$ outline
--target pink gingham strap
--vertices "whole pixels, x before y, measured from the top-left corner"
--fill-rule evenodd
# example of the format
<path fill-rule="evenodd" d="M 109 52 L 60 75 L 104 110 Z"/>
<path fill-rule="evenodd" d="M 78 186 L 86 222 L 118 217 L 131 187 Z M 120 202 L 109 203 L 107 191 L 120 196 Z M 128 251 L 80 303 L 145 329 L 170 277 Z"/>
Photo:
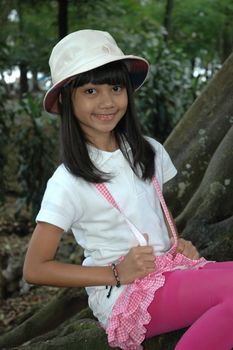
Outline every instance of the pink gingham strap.
<path fill-rule="evenodd" d="M 121 211 L 118 205 L 108 189 L 104 183 L 96 183 L 95 186 L 102 195 L 106 198 L 109 203 L 119 211 L 121 212 Z"/>
<path fill-rule="evenodd" d="M 94 185 L 97 189 L 102 195 L 113 207 L 117 209 L 124 218 L 128 225 L 131 230 L 134 234 L 138 240 L 140 245 L 147 245 L 147 241 L 143 235 L 136 227 L 124 214 L 120 208 L 110 192 L 107 187 L 104 183 L 99 183 Z M 177 245 L 177 239 L 176 230 L 173 223 L 172 219 L 166 204 L 164 197 L 160 188 L 160 186 L 156 177 L 154 176 L 152 180 L 154 188 L 158 196 L 162 208 L 167 221 L 174 239 L 174 243 L 172 249 L 174 249 Z"/>
<path fill-rule="evenodd" d="M 176 248 L 178 241 L 177 236 L 176 229 L 174 225 L 169 211 L 165 201 L 164 197 L 157 179 L 154 175 L 152 180 L 154 187 L 158 196 L 162 208 L 167 221 L 173 237 L 174 238 L 174 242 L 173 244 Z"/>
<path fill-rule="evenodd" d="M 125 215 L 118 205 L 110 192 L 105 184 L 101 183 L 97 184 L 95 184 L 95 186 L 102 195 L 106 198 L 109 203 L 119 211 L 128 225 L 132 233 L 134 234 L 138 241 L 141 246 L 143 246 L 147 245 L 147 242 L 144 236 L 143 235 L 136 227 Z"/>

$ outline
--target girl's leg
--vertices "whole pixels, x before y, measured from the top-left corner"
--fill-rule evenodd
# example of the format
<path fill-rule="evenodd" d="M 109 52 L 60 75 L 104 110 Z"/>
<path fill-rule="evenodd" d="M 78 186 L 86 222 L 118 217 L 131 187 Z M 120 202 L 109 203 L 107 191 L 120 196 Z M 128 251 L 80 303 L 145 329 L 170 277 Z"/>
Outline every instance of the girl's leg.
<path fill-rule="evenodd" d="M 151 321 L 146 327 L 147 329 L 146 338 L 163 333 L 182 328 L 192 325 L 183 336 L 175 348 L 177 350 L 230 350 L 233 346 L 233 262 L 227 262 L 225 263 L 210 263 L 198 270 L 181 270 L 165 273 L 166 279 L 165 285 L 156 292 L 154 300 L 149 307 L 148 310 L 152 317 Z"/>

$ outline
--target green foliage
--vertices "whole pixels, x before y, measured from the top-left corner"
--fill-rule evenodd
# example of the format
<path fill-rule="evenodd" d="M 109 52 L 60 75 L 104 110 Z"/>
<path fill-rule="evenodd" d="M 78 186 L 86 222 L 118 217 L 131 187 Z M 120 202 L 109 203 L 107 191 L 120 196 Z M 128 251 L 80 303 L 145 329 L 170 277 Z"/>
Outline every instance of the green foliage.
<path fill-rule="evenodd" d="M 27 1 L 29 0 L 18 1 L 14 0 L 6 2 L 4 0 L 0 0 L 0 3 L 5 9 L 0 17 L 0 22 L 4 22 L 0 35 L 0 42 L 5 43 L 8 51 L 8 59 L 4 68 L 7 69 L 12 68 L 22 63 L 26 64 L 27 69 L 33 72 L 43 71 L 48 73 L 49 69 L 47 63 L 50 49 L 57 37 L 56 33 L 55 18 L 54 19 L 54 25 L 51 25 L 51 13 L 56 13 L 56 1 Z"/>
<path fill-rule="evenodd" d="M 18 167 L 17 174 L 17 178 L 20 184 L 20 195 L 17 208 L 17 213 L 20 213 L 22 209 L 30 209 L 33 219 L 38 211 L 47 180 L 53 171 L 57 152 L 57 117 L 50 115 L 46 115 L 42 113 L 42 102 L 40 97 L 35 97 L 29 94 L 20 101 L 20 105 L 18 111 L 18 115 L 20 119 L 15 137 L 15 146 L 18 151 L 17 161 Z"/>
<path fill-rule="evenodd" d="M 225 38 L 228 35 L 231 39 L 228 44 L 229 46 L 227 49 L 229 55 L 233 48 L 233 28 L 231 24 L 233 19 L 233 4 L 231 0 L 224 0 L 220 1 L 216 0 L 202 0 L 188 1 L 176 0 L 174 10 L 172 21 L 172 26 L 173 30 L 172 35 L 172 40 L 175 45 L 183 49 L 191 59 L 195 59 L 196 57 L 200 57 L 204 66 L 207 66 L 209 62 L 216 58 L 221 62 L 225 60 L 226 56 L 224 44 Z"/>
<path fill-rule="evenodd" d="M 157 1 L 149 0 L 120 0 L 113 5 L 111 0 L 79 0 L 81 1 L 69 0 L 68 7 L 69 32 L 85 28 L 91 28 L 110 31 L 126 53 L 132 53 L 144 56 L 152 65 L 150 83 L 137 95 L 141 98 L 138 103 L 141 117 L 145 131 L 152 135 L 164 140 L 178 120 L 180 119 L 188 105 L 195 99 L 204 83 L 201 77 L 195 78 L 194 76 L 201 67 L 205 69 L 207 79 L 214 74 L 222 56 L 223 38 L 227 30 L 230 37 L 232 33 L 232 26 L 226 26 L 232 16 L 233 7 L 230 0 L 219 1 L 215 0 L 198 0 L 186 2 L 179 0 L 175 1 L 171 20 L 172 26 L 171 41 L 165 46 L 163 25 L 165 13 L 166 2 L 162 0 Z M 0 18 L 4 24 L 4 30 L 0 38 L 7 37 L 9 63 L 13 66 L 20 63 L 25 63 L 28 69 L 35 73 L 41 71 L 48 74 L 48 58 L 50 50 L 57 40 L 58 32 L 57 27 L 58 1 L 31 1 L 25 0 L 21 1 L 11 0 L 11 7 L 8 5 Z M 9 21 L 10 8 L 15 9 L 18 17 L 13 20 Z"/>
<path fill-rule="evenodd" d="M 162 142 L 165 140 L 173 128 L 183 115 L 188 107 L 193 102 L 192 80 L 190 76 L 187 72 L 188 66 L 184 67 L 184 62 L 187 64 L 181 52 L 172 52 L 165 46 L 155 53 L 156 62 L 151 64 L 150 75 L 148 81 L 139 91 L 136 96 L 137 108 L 139 111 L 139 116 L 141 120 L 145 134 L 155 137 Z"/>

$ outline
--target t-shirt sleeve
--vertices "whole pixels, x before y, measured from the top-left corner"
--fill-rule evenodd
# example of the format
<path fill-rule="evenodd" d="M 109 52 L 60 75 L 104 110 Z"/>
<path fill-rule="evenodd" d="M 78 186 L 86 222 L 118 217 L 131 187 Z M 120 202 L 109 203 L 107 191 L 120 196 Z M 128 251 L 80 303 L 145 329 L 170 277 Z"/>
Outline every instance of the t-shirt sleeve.
<path fill-rule="evenodd" d="M 163 179 L 163 183 L 165 183 L 172 179 L 177 173 L 177 170 L 174 165 L 169 155 L 163 146 L 161 144 L 162 150 L 162 169 Z"/>
<path fill-rule="evenodd" d="M 177 171 L 168 153 L 165 149 L 163 145 L 154 139 L 149 137 L 145 137 L 150 143 L 154 149 L 156 154 L 155 157 L 155 164 L 156 168 L 157 176 L 159 175 L 159 180 L 161 181 L 161 185 L 167 182 L 174 177 L 177 173 Z"/>
<path fill-rule="evenodd" d="M 76 213 L 74 202 L 71 195 L 68 190 L 68 189 L 61 185 L 61 183 L 54 181 L 52 177 L 48 182 L 42 201 L 40 210 L 36 218 L 36 222 L 40 221 L 52 224 L 61 228 L 65 231 L 67 231 L 71 228 L 72 224 L 76 219 L 75 217 Z"/>

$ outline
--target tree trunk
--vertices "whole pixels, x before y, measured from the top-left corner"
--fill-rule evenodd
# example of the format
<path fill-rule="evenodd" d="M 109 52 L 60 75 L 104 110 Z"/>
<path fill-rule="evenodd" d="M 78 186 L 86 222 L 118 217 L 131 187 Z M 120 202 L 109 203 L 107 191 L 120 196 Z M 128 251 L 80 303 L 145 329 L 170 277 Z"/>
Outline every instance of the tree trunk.
<path fill-rule="evenodd" d="M 165 186 L 165 195 L 167 200 L 176 216 L 176 221 L 179 231 L 182 232 L 182 236 L 193 241 L 205 257 L 219 261 L 232 259 L 233 253 L 232 241 L 233 237 L 233 202 L 232 198 L 233 188 L 232 170 L 233 166 L 233 101 L 232 97 L 233 83 L 231 78 L 233 71 L 233 54 L 232 54 L 201 95 L 194 103 L 166 141 L 165 146 L 179 171 L 177 176 Z"/>
<path fill-rule="evenodd" d="M 24 322 L 20 325 L 9 332 L 0 337 L 0 349 L 6 348 L 6 349 L 25 343 L 25 342 L 42 334 L 46 333 L 55 328 L 67 319 L 68 319 L 86 307 L 87 303 L 87 298 L 86 294 L 83 289 L 78 290 L 74 288 L 72 289 L 65 289 L 61 291 L 55 299 Z"/>
<path fill-rule="evenodd" d="M 19 64 L 20 76 L 20 95 L 22 95 L 27 92 L 28 92 L 28 82 L 27 75 L 28 69 L 27 64 L 25 61 L 21 61 Z M 24 41 L 23 43 L 24 37 L 23 39 L 24 27 L 24 20 L 23 15 L 22 2 L 18 1 L 16 3 L 17 8 L 17 12 L 19 17 L 18 26 L 19 24 L 19 36 L 22 47 L 24 46 Z"/>
<path fill-rule="evenodd" d="M 68 32 L 68 19 L 67 15 L 68 11 L 68 1 L 66 0 L 58 0 L 58 9 L 59 7 L 58 13 L 58 17 L 59 35 L 59 40 L 66 36 Z"/>
<path fill-rule="evenodd" d="M 165 36 L 164 34 L 164 39 L 166 42 L 170 39 L 171 35 L 171 30 L 172 16 L 173 4 L 173 0 L 167 0 L 166 5 L 165 15 L 164 20 L 164 27 L 166 31 Z"/>
<path fill-rule="evenodd" d="M 27 71 L 28 73 L 27 67 L 25 63 L 20 63 L 19 67 L 20 71 L 20 93 L 21 95 L 27 92 L 28 92 L 28 86 Z"/>
<path fill-rule="evenodd" d="M 40 91 L 39 85 L 38 82 L 37 74 L 38 72 L 34 70 L 32 72 L 32 90 L 33 92 L 37 92 Z"/>
<path fill-rule="evenodd" d="M 223 3 L 223 12 L 225 16 L 225 22 L 223 28 L 222 34 L 220 40 L 221 40 L 220 44 L 221 46 L 220 48 L 222 64 L 224 62 L 231 53 L 233 49 L 233 45 L 232 30 L 232 25 L 233 11 L 232 4 L 226 2 L 225 5 Z"/>
<path fill-rule="evenodd" d="M 175 216 L 179 215 L 198 188 L 201 182 L 212 157 L 223 139 L 231 127 L 233 122 L 233 118 L 232 114 L 233 108 L 233 101 L 232 97 L 233 85 L 232 75 L 233 73 L 233 53 L 225 63 L 221 69 L 211 81 L 200 96 L 196 100 L 173 131 L 165 142 L 165 146 L 179 171 L 177 176 L 166 185 L 166 197 L 169 204 L 172 208 Z M 232 156 L 230 148 L 228 154 L 229 162 Z M 223 169 L 218 169 L 221 174 Z"/>

